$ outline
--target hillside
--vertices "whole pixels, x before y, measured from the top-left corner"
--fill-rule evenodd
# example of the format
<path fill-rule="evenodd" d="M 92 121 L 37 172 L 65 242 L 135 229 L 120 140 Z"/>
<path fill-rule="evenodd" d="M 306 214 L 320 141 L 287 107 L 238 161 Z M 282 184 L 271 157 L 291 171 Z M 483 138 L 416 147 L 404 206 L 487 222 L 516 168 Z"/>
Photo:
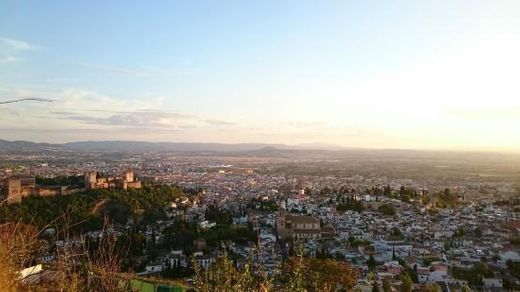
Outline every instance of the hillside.
<path fill-rule="evenodd" d="M 152 185 L 154 186 L 146 186 L 141 189 L 121 190 L 92 190 L 67 196 L 45 197 L 29 197 L 20 204 L 12 205 L 5 205 L 0 208 L 0 214 L 1 222 L 18 221 L 36 226 L 41 229 L 51 226 L 62 227 L 66 225 L 73 226 L 75 231 L 84 231 L 100 229 L 103 222 L 104 216 L 108 216 L 113 222 L 124 224 L 130 218 L 139 215 L 144 222 L 150 222 L 160 219 L 164 219 L 163 207 L 170 202 L 183 195 L 182 190 L 177 187 Z"/>
<path fill-rule="evenodd" d="M 0 139 L 0 151 L 38 151 L 55 150 L 64 149 L 63 145 L 57 144 L 42 143 L 38 143 L 26 141 L 9 141 Z"/>

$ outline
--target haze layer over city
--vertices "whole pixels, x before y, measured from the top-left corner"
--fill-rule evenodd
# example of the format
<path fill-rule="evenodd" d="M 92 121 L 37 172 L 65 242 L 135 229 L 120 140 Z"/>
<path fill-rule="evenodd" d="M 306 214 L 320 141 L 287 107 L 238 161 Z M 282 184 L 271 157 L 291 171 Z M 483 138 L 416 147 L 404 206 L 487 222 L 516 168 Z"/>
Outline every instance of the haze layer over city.
<path fill-rule="evenodd" d="M 131 2 L 119 1 L 5 1 L 0 4 L 0 291 L 500 291 L 520 291 L 520 112 L 520 88 L 517 81 L 520 62 L 520 1 L 171 1 Z"/>

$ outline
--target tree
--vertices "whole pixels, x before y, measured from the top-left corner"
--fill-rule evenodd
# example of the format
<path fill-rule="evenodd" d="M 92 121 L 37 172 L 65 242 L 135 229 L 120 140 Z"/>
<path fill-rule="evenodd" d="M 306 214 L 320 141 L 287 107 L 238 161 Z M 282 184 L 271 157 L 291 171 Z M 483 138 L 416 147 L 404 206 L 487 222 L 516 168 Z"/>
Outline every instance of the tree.
<path fill-rule="evenodd" d="M 372 292 L 380 292 L 379 283 L 376 281 L 375 280 L 372 288 Z"/>
<path fill-rule="evenodd" d="M 441 292 L 442 290 L 440 286 L 436 283 L 430 283 L 424 286 L 419 290 L 422 292 Z"/>
<path fill-rule="evenodd" d="M 386 292 L 390 292 L 392 290 L 390 281 L 386 278 L 383 281 L 383 291 Z"/>
<path fill-rule="evenodd" d="M 445 241 L 444 243 L 444 247 L 445 251 L 449 251 L 452 245 L 451 241 Z"/>
<path fill-rule="evenodd" d="M 392 195 L 392 190 L 390 186 L 391 185 L 388 185 L 384 187 L 383 194 L 384 196 L 391 197 Z"/>
<path fill-rule="evenodd" d="M 357 271 L 350 265 L 345 262 L 331 259 L 317 259 L 301 257 L 295 257 L 287 260 L 283 265 L 280 283 L 287 283 L 287 291 L 302 291 L 301 288 L 312 291 L 335 291 L 339 289 L 349 290 L 356 285 Z"/>
<path fill-rule="evenodd" d="M 293 263 L 293 264 L 291 272 L 287 271 L 285 275 L 289 278 L 288 279 L 285 283 L 286 283 L 285 288 L 289 291 L 303 292 L 306 291 L 305 287 L 304 278 L 304 274 L 303 272 L 304 268 L 303 257 L 299 256 L 298 256 Z"/>
<path fill-rule="evenodd" d="M 362 202 L 357 200 L 352 197 L 342 197 L 341 203 L 337 204 L 336 209 L 338 211 L 343 212 L 348 210 L 352 210 L 357 212 L 361 212 L 365 209 Z"/>
<path fill-rule="evenodd" d="M 246 265 L 242 271 L 238 270 L 231 259 L 229 259 L 225 251 L 221 256 L 218 257 L 216 262 L 211 265 L 205 272 L 194 260 L 195 280 L 194 284 L 197 289 L 204 292 L 215 291 L 262 291 L 261 287 L 265 287 L 270 285 L 268 280 L 255 278 L 251 270 L 251 263 L 246 264 Z"/>
<path fill-rule="evenodd" d="M 211 205 L 206 209 L 205 214 L 205 219 L 207 220 L 216 222 L 218 224 L 226 225 L 230 225 L 232 222 L 232 216 L 230 213 L 223 210 L 213 205 Z"/>
<path fill-rule="evenodd" d="M 367 266 L 368 266 L 370 271 L 375 271 L 376 265 L 377 264 L 374 257 L 372 256 L 374 255 L 370 255 L 369 260 L 367 262 Z"/>
<path fill-rule="evenodd" d="M 493 273 L 485 264 L 477 262 L 469 271 L 455 268 L 453 270 L 453 276 L 457 279 L 462 279 L 468 281 L 468 285 L 469 284 L 473 286 L 477 286 L 482 285 L 482 279 L 486 277 L 492 277 Z"/>
<path fill-rule="evenodd" d="M 413 286 L 412 280 L 409 274 L 410 273 L 404 273 L 401 280 L 402 281 L 401 288 L 401 292 L 411 292 L 412 290 L 412 284 Z"/>
<path fill-rule="evenodd" d="M 483 233 L 482 229 L 479 227 L 477 227 L 474 231 L 474 233 L 475 237 L 479 237 L 478 238 L 482 237 Z"/>
<path fill-rule="evenodd" d="M 382 204 L 378 209 L 378 211 L 386 215 L 392 216 L 395 215 L 395 210 L 392 205 L 386 204 Z"/>

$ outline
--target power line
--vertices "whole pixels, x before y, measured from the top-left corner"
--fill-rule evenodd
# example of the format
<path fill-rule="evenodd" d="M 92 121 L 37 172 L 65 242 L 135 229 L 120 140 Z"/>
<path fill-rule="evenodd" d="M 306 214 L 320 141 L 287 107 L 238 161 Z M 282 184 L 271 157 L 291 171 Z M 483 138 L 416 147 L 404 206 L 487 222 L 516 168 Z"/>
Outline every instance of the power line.
<path fill-rule="evenodd" d="M 27 97 L 29 98 L 24 98 L 12 100 L 4 101 L 0 101 L 0 104 L 6 104 L 22 102 L 27 101 L 31 101 L 48 102 L 53 102 L 56 100 L 50 99 L 41 98 Z"/>

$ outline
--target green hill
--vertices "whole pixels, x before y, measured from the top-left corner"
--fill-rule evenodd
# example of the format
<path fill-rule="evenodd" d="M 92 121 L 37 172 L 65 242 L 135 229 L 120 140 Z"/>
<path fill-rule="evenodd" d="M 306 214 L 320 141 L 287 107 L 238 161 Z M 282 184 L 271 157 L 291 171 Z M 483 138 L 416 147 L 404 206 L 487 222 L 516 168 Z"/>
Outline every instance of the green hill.
<path fill-rule="evenodd" d="M 140 216 L 145 223 L 164 218 L 163 207 L 184 194 L 180 188 L 173 186 L 146 185 L 141 189 L 116 190 L 111 189 L 91 190 L 66 196 L 44 197 L 27 197 L 21 204 L 0 206 L 0 214 L 1 222 L 18 221 L 36 226 L 40 228 L 69 226 L 78 231 L 87 231 L 101 228 L 104 216 L 108 216 L 115 223 L 126 223 L 128 218 Z"/>

